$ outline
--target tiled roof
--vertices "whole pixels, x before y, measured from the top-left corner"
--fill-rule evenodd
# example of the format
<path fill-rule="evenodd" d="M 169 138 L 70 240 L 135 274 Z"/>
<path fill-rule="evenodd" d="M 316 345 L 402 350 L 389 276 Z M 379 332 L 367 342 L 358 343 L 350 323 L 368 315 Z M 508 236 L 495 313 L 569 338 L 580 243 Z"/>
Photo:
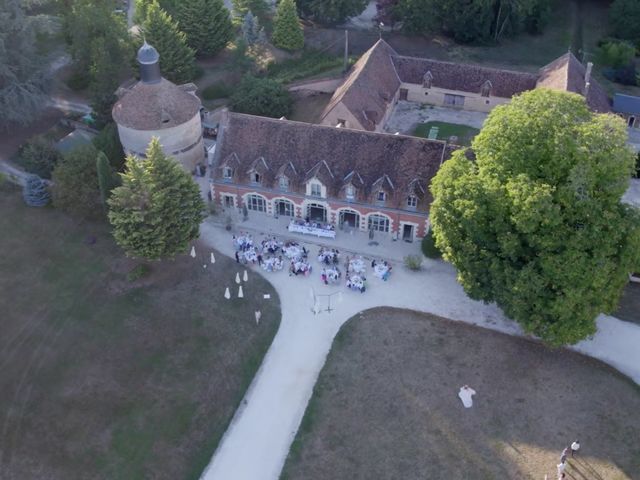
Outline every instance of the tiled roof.
<path fill-rule="evenodd" d="M 320 118 L 324 118 L 338 103 L 342 102 L 357 119 L 366 130 L 374 131 L 378 122 L 384 117 L 387 106 L 393 99 L 400 85 L 399 80 L 390 57 L 396 53 L 384 40 L 379 40 L 374 46 L 364 53 L 352 68 L 345 81 L 335 92 Z"/>
<path fill-rule="evenodd" d="M 578 59 L 570 52 L 569 52 L 540 69 L 536 88 L 548 88 L 556 90 L 567 91 L 584 95 L 585 91 L 585 83 L 586 69 Z M 611 105 L 607 94 L 593 76 L 591 76 L 589 90 L 586 97 L 587 104 L 593 110 L 600 113 L 606 113 L 611 111 Z"/>
<path fill-rule="evenodd" d="M 112 111 L 112 116 L 118 124 L 137 130 L 159 130 L 178 126 L 192 119 L 198 112 L 201 105 L 200 101 L 195 95 L 190 93 L 193 84 L 188 84 L 183 87 L 178 86 L 163 78 L 159 83 L 150 84 L 141 82 L 137 83 L 116 102 Z"/>
<path fill-rule="evenodd" d="M 613 110 L 617 113 L 621 113 L 635 115 L 640 114 L 640 97 L 622 94 L 614 94 L 613 103 Z"/>
<path fill-rule="evenodd" d="M 529 73 L 481 67 L 475 65 L 454 63 L 413 57 L 399 56 L 395 55 L 392 59 L 402 83 L 422 84 L 424 75 L 430 71 L 432 76 L 432 86 L 440 88 L 480 94 L 482 87 L 488 79 L 492 84 L 491 95 L 503 98 L 510 98 L 519 93 L 535 88 L 537 76 Z"/>
<path fill-rule="evenodd" d="M 429 185 L 432 177 L 436 174 L 442 161 L 448 159 L 456 146 L 447 145 L 443 142 L 414 137 L 371 132 L 281 120 L 236 113 L 228 113 L 221 123 L 221 131 L 215 159 L 221 161 L 235 153 L 239 160 L 238 176 L 234 180 L 240 183 L 249 183 L 245 173 L 255 158 L 263 156 L 271 171 L 279 171 L 290 161 L 299 175 L 293 182 L 303 192 L 303 182 L 309 172 L 326 163 L 332 175 L 323 175 L 330 196 L 335 196 L 344 186 L 346 177 L 354 170 L 364 183 L 364 192 L 358 192 L 360 199 L 367 201 L 375 182 L 386 175 L 393 188 L 395 197 L 387 205 L 401 205 L 410 189 L 410 185 L 417 177 L 423 185 Z M 213 178 L 222 179 L 222 168 L 213 168 Z M 275 188 L 275 183 L 264 187 Z"/>

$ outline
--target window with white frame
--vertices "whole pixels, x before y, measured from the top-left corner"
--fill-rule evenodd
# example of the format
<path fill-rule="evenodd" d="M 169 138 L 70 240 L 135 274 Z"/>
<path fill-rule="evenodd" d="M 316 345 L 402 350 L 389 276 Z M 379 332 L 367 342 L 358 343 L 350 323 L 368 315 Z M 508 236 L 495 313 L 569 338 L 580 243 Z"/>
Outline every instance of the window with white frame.
<path fill-rule="evenodd" d="M 352 185 L 348 185 L 345 190 L 345 195 L 347 200 L 354 200 L 355 198 L 356 190 L 354 186 Z"/>
<path fill-rule="evenodd" d="M 376 201 L 380 203 L 384 203 L 386 199 L 386 192 L 385 192 L 381 190 L 376 193 Z"/>
<path fill-rule="evenodd" d="M 368 217 L 368 229 L 381 232 L 389 232 L 390 226 L 390 222 L 388 217 L 380 215 L 373 214 Z"/>
<path fill-rule="evenodd" d="M 322 186 L 318 183 L 313 182 L 315 183 L 311 183 L 310 188 L 310 192 L 311 196 L 321 197 L 322 195 Z"/>
<path fill-rule="evenodd" d="M 250 210 L 262 212 L 266 212 L 266 202 L 265 198 L 260 195 L 251 194 L 246 197 L 247 208 Z"/>
<path fill-rule="evenodd" d="M 260 184 L 262 179 L 261 175 L 260 174 L 256 172 L 252 172 L 251 175 L 251 182 L 255 184 Z"/>
<path fill-rule="evenodd" d="M 223 179 L 227 180 L 231 180 L 233 175 L 233 170 L 229 167 L 224 167 L 223 170 Z"/>
<path fill-rule="evenodd" d="M 279 187 L 280 189 L 285 191 L 288 190 L 289 186 L 289 180 L 288 178 L 284 176 L 280 176 L 279 179 Z"/>
<path fill-rule="evenodd" d="M 445 94 L 444 97 L 444 105 L 447 106 L 456 106 L 460 107 L 464 106 L 465 101 L 465 97 L 463 96 L 451 94 Z"/>
<path fill-rule="evenodd" d="M 409 195 L 407 198 L 407 207 L 411 209 L 415 209 L 417 206 L 418 201 L 417 196 L 413 195 Z"/>

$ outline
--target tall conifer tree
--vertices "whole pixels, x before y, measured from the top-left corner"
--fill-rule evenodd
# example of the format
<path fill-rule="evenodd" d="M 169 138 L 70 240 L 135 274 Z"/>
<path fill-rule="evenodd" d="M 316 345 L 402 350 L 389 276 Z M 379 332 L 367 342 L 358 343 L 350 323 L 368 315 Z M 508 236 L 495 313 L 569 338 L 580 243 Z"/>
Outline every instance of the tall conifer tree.
<path fill-rule="evenodd" d="M 304 45 L 304 35 L 297 13 L 296 4 L 294 0 L 282 0 L 279 4 L 277 8 L 272 39 L 274 45 L 280 48 L 292 51 L 301 49 Z"/>
<path fill-rule="evenodd" d="M 199 236 L 199 224 L 205 217 L 205 205 L 197 185 L 175 159 L 165 156 L 158 140 L 154 138 L 147 149 L 145 160 L 129 155 L 126 162 L 126 172 L 122 176 L 122 186 L 115 188 L 108 202 L 110 207 L 109 219 L 114 228 L 114 236 L 117 242 L 129 256 L 155 260 L 174 256 L 187 250 L 189 243 Z"/>
<path fill-rule="evenodd" d="M 214 55 L 225 47 L 233 37 L 233 27 L 228 9 L 224 5 L 223 0 L 181 0 L 178 12 L 178 20 L 180 29 L 186 34 L 188 44 L 195 50 L 197 55 Z"/>
<path fill-rule="evenodd" d="M 163 76 L 174 83 L 184 83 L 193 80 L 195 65 L 194 51 L 188 45 L 185 33 L 180 30 L 176 22 L 155 2 L 148 7 L 147 17 L 143 23 L 141 30 L 145 40 L 156 48 L 160 56 L 160 67 Z"/>

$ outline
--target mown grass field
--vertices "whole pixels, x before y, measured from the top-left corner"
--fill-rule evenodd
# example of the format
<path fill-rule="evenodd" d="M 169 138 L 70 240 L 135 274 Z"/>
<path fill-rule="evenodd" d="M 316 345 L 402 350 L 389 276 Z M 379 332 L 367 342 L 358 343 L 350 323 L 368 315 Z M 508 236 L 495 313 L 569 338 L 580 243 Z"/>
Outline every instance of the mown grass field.
<path fill-rule="evenodd" d="M 0 366 L 0 476 L 4 479 L 197 479 L 206 465 L 269 346 L 280 322 L 279 301 L 276 292 L 260 277 L 251 275 L 243 299 L 224 300 L 224 287 L 235 286 L 236 263 L 218 254 L 214 265 L 209 264 L 210 250 L 198 245 L 196 260 L 184 254 L 174 260 L 152 263 L 150 275 L 131 282 L 127 277 L 137 263 L 125 257 L 112 240 L 106 224 L 78 223 L 51 208 L 34 209 L 24 206 L 19 193 L 4 186 L 0 192 Z M 255 325 L 254 310 L 262 310 L 261 325 Z M 271 293 L 271 300 L 263 300 L 263 293 Z"/>
<path fill-rule="evenodd" d="M 573 480 L 630 480 L 640 478 L 640 388 L 629 379 L 600 362 L 564 349 L 548 349 L 541 344 L 426 314 L 380 307 L 358 314 L 342 327 L 324 366 L 281 476 L 283 480 L 366 479 L 381 478 L 447 480 L 490 479 L 555 479 L 561 450 L 577 438 L 583 444 L 579 457 L 568 460 L 567 478 Z M 472 409 L 465 409 L 457 395 L 460 387 L 467 384 L 477 392 Z"/>

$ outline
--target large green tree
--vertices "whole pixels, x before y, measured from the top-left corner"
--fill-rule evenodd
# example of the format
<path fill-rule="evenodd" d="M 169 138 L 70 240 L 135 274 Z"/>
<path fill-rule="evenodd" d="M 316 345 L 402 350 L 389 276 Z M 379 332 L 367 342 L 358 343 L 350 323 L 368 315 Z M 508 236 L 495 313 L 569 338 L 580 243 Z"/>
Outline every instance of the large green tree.
<path fill-rule="evenodd" d="M 554 345 L 576 342 L 596 332 L 595 319 L 599 313 L 614 311 L 630 271 L 638 267 L 640 257 L 640 219 L 637 211 L 621 203 L 633 166 L 633 155 L 627 146 L 625 123 L 614 115 L 591 114 L 582 96 L 539 88 L 514 98 L 510 104 L 494 108 L 472 145 L 475 161 L 460 149 L 442 167 L 432 182 L 433 201 L 431 215 L 436 243 L 446 259 L 458 269 L 458 280 L 473 299 L 497 302 L 508 316 L 519 322 L 525 330 Z"/>
<path fill-rule="evenodd" d="M 304 34 L 297 13 L 295 0 L 281 0 L 277 8 L 274 24 L 272 39 L 273 44 L 278 47 L 287 50 L 293 51 L 301 49 L 304 45 Z"/>
<path fill-rule="evenodd" d="M 88 86 L 92 109 L 97 113 L 99 124 L 109 123 L 111 109 L 115 100 L 115 92 L 121 80 L 129 75 L 131 70 L 132 42 L 124 19 L 113 12 L 112 4 L 97 0 L 73 0 L 64 17 L 65 34 L 74 62 L 75 79 L 82 85 Z"/>
<path fill-rule="evenodd" d="M 264 78 L 258 78 L 251 76 L 245 76 L 235 90 L 231 98 L 231 106 L 234 111 L 251 114 L 276 118 L 289 115 L 292 107 L 292 100 L 288 91 L 279 83 L 273 80 Z"/>
<path fill-rule="evenodd" d="M 76 148 L 65 155 L 62 160 L 58 162 L 52 174 L 53 186 L 53 203 L 55 207 L 79 217 L 92 219 L 103 215 L 96 166 L 96 160 L 97 152 L 93 146 L 89 145 Z"/>
<path fill-rule="evenodd" d="M 161 8 L 157 2 L 153 2 L 148 8 L 146 18 L 141 27 L 141 32 L 147 42 L 155 47 L 160 56 L 160 66 L 163 76 L 174 83 L 184 83 L 193 80 L 195 69 L 195 51 L 188 46 L 186 34 L 179 29 L 177 23 Z"/>
<path fill-rule="evenodd" d="M 233 39 L 234 33 L 229 11 L 224 5 L 223 0 L 183 0 L 180 4 L 177 17 L 180 29 L 186 34 L 188 43 L 195 51 L 197 55 L 214 55 L 225 47 Z"/>
<path fill-rule="evenodd" d="M 391 10 L 396 18 L 403 21 L 404 27 L 409 32 L 419 34 L 441 32 L 463 43 L 492 40 L 496 41 L 503 37 L 525 31 L 532 33 L 539 33 L 545 25 L 550 15 L 551 9 L 551 0 L 399 0 L 396 6 L 384 5 L 387 11 Z"/>
<path fill-rule="evenodd" d="M 127 157 L 126 171 L 122 176 L 122 185 L 114 189 L 108 203 L 110 207 L 109 219 L 114 228 L 114 236 L 117 242 L 129 256 L 146 258 L 152 260 L 172 257 L 186 250 L 190 242 L 199 236 L 199 226 L 205 215 L 205 206 L 198 187 L 187 172 L 172 158 L 165 155 L 158 140 L 154 138 L 147 149 L 145 159 L 140 159 L 134 156 Z"/>
<path fill-rule="evenodd" d="M 56 149 L 51 141 L 42 136 L 37 136 L 32 138 L 20 149 L 19 156 L 19 163 L 26 171 L 34 174 L 42 178 L 50 179 L 53 170 L 62 156 Z"/>
<path fill-rule="evenodd" d="M 342 23 L 350 17 L 356 16 L 363 12 L 368 4 L 368 0 L 298 0 L 298 7 L 301 13 L 306 17 L 312 18 L 318 22 L 331 25 Z"/>
<path fill-rule="evenodd" d="M 259 18 L 260 22 L 264 24 L 268 18 L 271 9 L 265 0 L 231 0 L 235 22 L 239 25 L 249 11 L 251 13 Z"/>
<path fill-rule="evenodd" d="M 640 49 L 640 1 L 636 0 L 615 0 L 611 5 L 609 15 L 612 32 L 616 37 L 628 40 L 632 42 Z"/>
<path fill-rule="evenodd" d="M 36 36 L 39 31 L 46 26 L 42 21 L 42 17 L 29 16 L 25 13 L 20 0 L 0 0 L 0 128 L 5 128 L 12 124 L 27 124 L 34 120 L 47 103 L 48 86 L 50 85 L 50 71 L 47 59 L 37 48 Z"/>

